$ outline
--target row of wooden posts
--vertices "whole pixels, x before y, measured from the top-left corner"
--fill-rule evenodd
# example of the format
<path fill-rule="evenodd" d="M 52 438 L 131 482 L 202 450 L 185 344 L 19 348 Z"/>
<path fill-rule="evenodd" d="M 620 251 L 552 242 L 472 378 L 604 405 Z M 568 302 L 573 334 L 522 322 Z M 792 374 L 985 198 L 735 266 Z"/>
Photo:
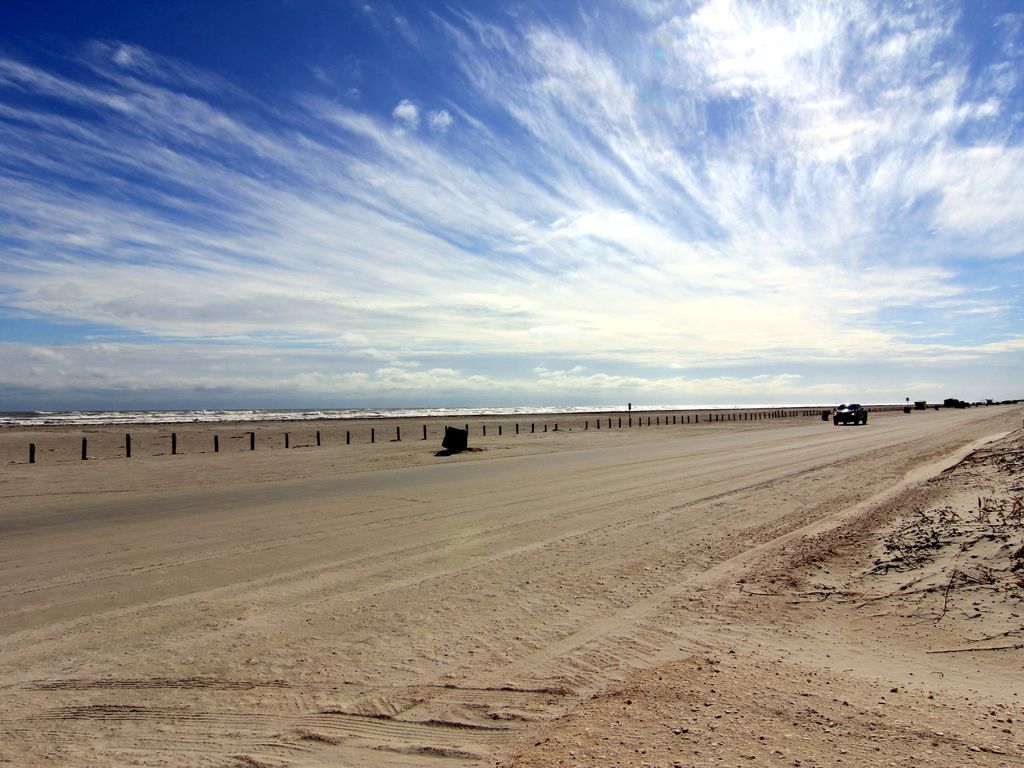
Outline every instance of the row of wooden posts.
<path fill-rule="evenodd" d="M 705 414 L 705 422 L 736 421 L 748 421 L 801 416 L 818 415 L 821 410 L 775 410 L 760 412 L 722 412 Z M 671 425 L 701 423 L 700 414 L 687 415 L 671 415 Z M 615 417 L 595 419 L 595 429 L 602 429 L 602 422 L 607 421 L 607 429 L 616 428 Z M 132 435 L 126 432 L 124 439 L 125 458 L 132 458 Z M 661 415 L 646 417 L 646 426 L 662 426 Z M 88 460 L 88 438 L 83 437 L 81 441 L 81 460 Z M 29 464 L 36 463 L 36 443 L 29 443 Z M 178 455 L 177 433 L 170 434 L 172 455 Z M 249 431 L 249 451 L 256 451 L 256 432 Z M 220 436 L 215 434 L 213 438 L 213 449 L 216 454 L 220 451 Z M 627 429 L 634 426 L 634 415 L 629 415 L 625 418 Z M 401 426 L 395 426 L 395 441 L 402 441 Z M 284 432 L 284 448 L 290 448 L 290 432 Z M 321 431 L 317 430 L 315 434 L 316 447 L 322 446 Z M 370 443 L 376 443 L 376 428 L 370 428 Z M 347 430 L 345 434 L 345 444 L 350 445 L 352 441 L 351 431 Z M 428 428 L 424 423 L 421 440 L 428 440 Z M 636 416 L 637 426 L 644 427 L 644 416 Z M 617 419 L 617 428 L 622 429 L 624 418 L 620 415 Z M 536 433 L 536 423 L 530 422 L 530 434 Z M 514 426 L 515 434 L 520 434 L 520 423 L 516 422 Z M 503 425 L 498 424 L 498 436 L 503 436 Z M 486 438 L 487 426 L 483 423 L 481 434 Z M 584 430 L 589 430 L 591 421 L 584 421 Z M 559 432 L 559 423 L 553 423 L 553 432 Z M 665 415 L 664 425 L 670 425 L 669 416 Z M 542 422 L 543 432 L 548 432 L 548 425 Z M 469 423 L 464 427 L 469 433 Z"/>

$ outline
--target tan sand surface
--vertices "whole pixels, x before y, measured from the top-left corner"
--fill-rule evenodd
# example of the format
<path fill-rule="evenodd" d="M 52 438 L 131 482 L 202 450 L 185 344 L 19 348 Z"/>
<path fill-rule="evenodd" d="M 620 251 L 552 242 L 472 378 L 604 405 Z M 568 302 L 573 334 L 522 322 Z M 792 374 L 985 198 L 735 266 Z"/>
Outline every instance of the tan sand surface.
<path fill-rule="evenodd" d="M 132 428 L 134 456 L 117 454 L 124 428 L 90 428 L 95 459 L 77 460 L 81 432 L 5 430 L 0 438 L 0 762 L 15 765 L 313 766 L 784 765 L 1024 765 L 1024 715 L 1019 586 L 998 567 L 1011 553 L 1012 519 L 970 553 L 962 547 L 977 531 L 959 531 L 940 510 L 953 506 L 967 518 L 977 495 L 992 521 L 1010 514 L 1021 472 L 997 462 L 1020 451 L 1022 408 L 998 406 L 962 411 L 874 414 L 866 427 L 835 427 L 813 416 L 615 429 L 580 428 L 584 416 L 515 436 L 509 421 L 488 420 L 488 437 L 473 429 L 474 453 L 437 457 L 442 422 L 432 422 L 427 442 L 412 421 L 403 435 L 346 444 L 337 424 L 288 425 L 291 449 L 280 446 L 284 425 L 256 425 L 265 442 L 247 451 L 248 428 L 199 425 Z M 910 557 L 885 570 L 895 551 L 914 552 L 930 521 L 941 533 L 932 560 Z M 965 644 L 987 636 L 1007 649 L 965 652 Z M 241 435 L 212 453 L 213 430 Z M 39 445 L 39 463 L 27 465 L 23 446 Z M 181 455 L 159 449 L 174 430 Z M 981 571 L 965 568 L 971 554 L 983 554 Z M 1003 447 L 969 454 L 997 438 Z"/>

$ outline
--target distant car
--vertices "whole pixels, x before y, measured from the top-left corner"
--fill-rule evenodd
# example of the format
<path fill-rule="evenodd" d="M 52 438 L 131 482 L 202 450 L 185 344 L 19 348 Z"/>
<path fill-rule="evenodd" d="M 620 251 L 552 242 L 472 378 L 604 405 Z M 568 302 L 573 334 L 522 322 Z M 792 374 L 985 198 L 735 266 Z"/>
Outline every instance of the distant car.
<path fill-rule="evenodd" d="M 842 404 L 837 407 L 833 414 L 833 424 L 837 426 L 841 424 L 867 424 L 868 414 L 867 410 L 860 404 L 852 403 L 854 404 Z"/>

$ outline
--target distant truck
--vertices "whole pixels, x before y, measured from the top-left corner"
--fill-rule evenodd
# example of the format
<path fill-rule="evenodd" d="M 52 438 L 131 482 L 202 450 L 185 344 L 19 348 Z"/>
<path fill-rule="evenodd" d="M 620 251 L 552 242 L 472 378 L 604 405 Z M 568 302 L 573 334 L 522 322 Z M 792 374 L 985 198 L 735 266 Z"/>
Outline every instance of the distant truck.
<path fill-rule="evenodd" d="M 854 403 L 852 404 L 842 404 L 837 407 L 833 414 L 833 424 L 837 426 L 841 424 L 867 424 L 868 417 L 868 413 L 866 408 L 859 404 Z"/>

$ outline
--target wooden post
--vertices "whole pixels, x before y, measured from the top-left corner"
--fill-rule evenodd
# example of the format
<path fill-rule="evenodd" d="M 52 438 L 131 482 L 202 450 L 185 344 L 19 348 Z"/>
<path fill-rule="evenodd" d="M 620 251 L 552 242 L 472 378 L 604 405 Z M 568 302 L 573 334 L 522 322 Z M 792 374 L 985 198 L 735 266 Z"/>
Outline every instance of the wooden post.
<path fill-rule="evenodd" d="M 319 430 L 317 430 L 316 433 L 316 443 L 317 447 L 321 447 L 321 434 Z"/>
<path fill-rule="evenodd" d="M 515 422 L 515 434 L 518 435 L 520 431 L 519 425 L 518 421 L 516 424 Z"/>
<path fill-rule="evenodd" d="M 215 434 L 214 437 L 214 452 L 217 453 L 219 452 L 219 436 Z"/>
<path fill-rule="evenodd" d="M 253 451 L 255 450 L 255 432 L 252 431 L 249 433 L 250 437 L 250 450 Z"/>
<path fill-rule="evenodd" d="M 346 445 L 350 445 L 351 441 L 351 436 L 350 431 L 346 431 Z"/>
<path fill-rule="evenodd" d="M 87 446 L 87 438 L 83 436 L 81 447 L 81 460 L 87 460 L 88 449 Z"/>
<path fill-rule="evenodd" d="M 286 449 L 290 447 L 290 436 L 288 432 L 285 432 L 284 435 L 285 447 Z"/>
<path fill-rule="evenodd" d="M 482 425 L 482 436 L 485 437 L 486 437 L 486 424 Z"/>
<path fill-rule="evenodd" d="M 130 433 L 125 433 L 125 448 L 126 458 L 131 458 L 132 454 L 132 450 L 131 437 Z"/>
<path fill-rule="evenodd" d="M 499 424 L 498 429 L 498 435 L 501 436 L 503 435 L 503 428 L 501 424 Z"/>
<path fill-rule="evenodd" d="M 622 420 L 620 416 L 618 419 L 618 426 L 621 430 L 622 426 Z"/>
<path fill-rule="evenodd" d="M 171 436 L 172 455 L 177 455 L 177 438 L 176 433 L 172 433 Z"/>
<path fill-rule="evenodd" d="M 401 441 L 401 439 L 400 426 L 396 426 L 396 441 Z"/>
<path fill-rule="evenodd" d="M 554 425 L 553 431 L 558 431 L 558 425 L 556 422 Z"/>
<path fill-rule="evenodd" d="M 33 465 L 36 461 L 36 445 L 33 443 L 29 443 L 29 463 Z"/>
<path fill-rule="evenodd" d="M 371 428 L 371 444 L 376 442 L 375 441 L 375 428 Z"/>
<path fill-rule="evenodd" d="M 546 423 L 545 422 L 543 430 L 546 434 L 547 430 L 548 432 Z"/>
<path fill-rule="evenodd" d="M 534 433 L 535 431 L 535 423 L 531 423 L 531 430 L 530 428 L 531 433 Z"/>
<path fill-rule="evenodd" d="M 422 440 L 427 440 L 427 426 L 425 423 L 422 428 L 423 435 Z"/>

